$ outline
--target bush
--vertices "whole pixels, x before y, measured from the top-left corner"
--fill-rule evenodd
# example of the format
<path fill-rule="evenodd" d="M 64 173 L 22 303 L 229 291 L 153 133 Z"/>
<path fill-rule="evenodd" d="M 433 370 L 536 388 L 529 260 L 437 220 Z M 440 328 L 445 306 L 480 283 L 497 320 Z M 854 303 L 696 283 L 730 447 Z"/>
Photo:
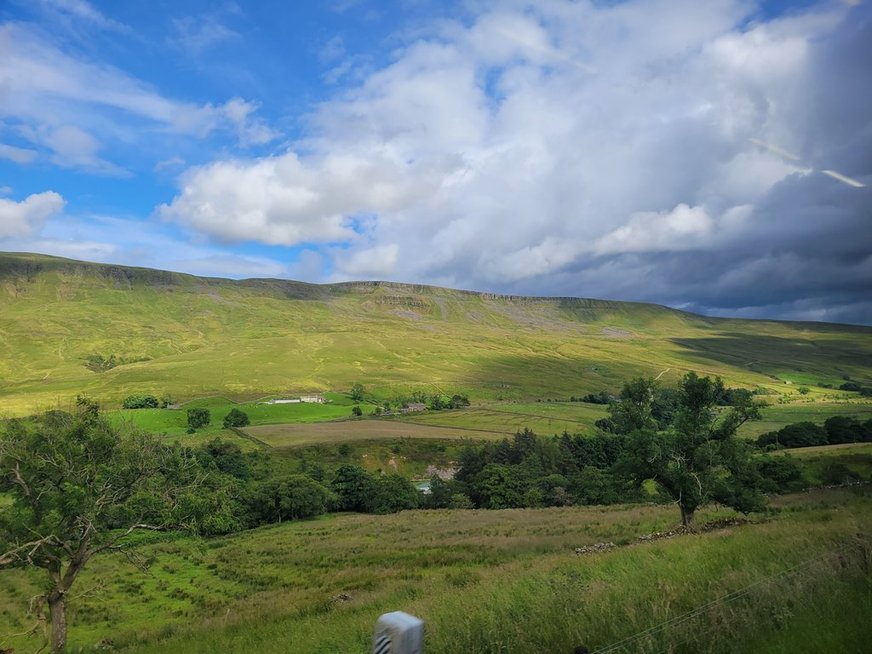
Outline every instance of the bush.
<path fill-rule="evenodd" d="M 157 398 L 153 395 L 141 394 L 134 394 L 125 398 L 122 403 L 122 408 L 127 409 L 158 408 L 160 404 Z"/>
<path fill-rule="evenodd" d="M 825 445 L 829 442 L 827 430 L 820 426 L 808 421 L 788 425 L 776 432 L 769 432 L 758 437 L 757 445 L 762 448 L 773 445 L 789 448 Z"/>
<path fill-rule="evenodd" d="M 410 481 L 395 473 L 381 477 L 377 481 L 377 495 L 374 507 L 375 513 L 392 513 L 404 510 L 417 508 L 420 503 L 421 493 Z"/>
<path fill-rule="evenodd" d="M 246 426 L 250 424 L 250 419 L 246 413 L 237 408 L 232 408 L 230 412 L 224 417 L 223 424 L 225 428 L 236 427 L 236 428 Z"/>
<path fill-rule="evenodd" d="M 358 417 L 362 416 L 362 411 L 361 407 L 355 405 L 352 409 L 352 414 L 354 417 Z"/>
<path fill-rule="evenodd" d="M 331 489 L 336 495 L 336 503 L 337 509 L 343 511 L 372 512 L 376 506 L 378 486 L 377 482 L 365 469 L 356 465 L 346 464 L 339 467 L 331 484 Z"/>
<path fill-rule="evenodd" d="M 335 500 L 335 496 L 325 487 L 316 481 L 305 475 L 295 474 L 283 479 L 274 479 L 255 485 L 249 492 L 246 503 L 248 507 L 249 519 L 255 524 L 259 524 L 301 519 L 324 514 Z"/>
<path fill-rule="evenodd" d="M 210 422 L 210 410 L 203 408 L 187 409 L 187 422 L 189 429 L 195 430 L 201 427 L 207 426 Z"/>
<path fill-rule="evenodd" d="M 836 461 L 827 461 L 820 470 L 820 477 L 822 482 L 826 485 L 838 485 L 852 482 L 857 480 L 857 476 L 843 463 Z"/>
<path fill-rule="evenodd" d="M 761 491 L 768 493 L 780 493 L 797 491 L 805 487 L 807 483 L 800 466 L 790 455 L 772 457 L 767 456 L 759 458 L 756 462 L 756 466 L 761 478 Z"/>

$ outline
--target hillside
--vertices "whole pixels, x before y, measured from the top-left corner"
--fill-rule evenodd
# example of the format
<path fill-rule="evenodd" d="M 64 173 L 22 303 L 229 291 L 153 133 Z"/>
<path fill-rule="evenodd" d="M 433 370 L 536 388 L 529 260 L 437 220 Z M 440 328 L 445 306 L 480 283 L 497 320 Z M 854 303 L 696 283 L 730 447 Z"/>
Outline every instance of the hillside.
<path fill-rule="evenodd" d="M 0 253 L 0 412 L 17 414 L 68 402 L 78 393 L 86 393 L 111 404 L 139 390 L 181 399 L 207 395 L 247 398 L 290 392 L 342 390 L 359 381 L 378 397 L 412 390 L 466 392 L 474 401 L 500 399 L 526 401 L 613 389 L 630 376 L 644 374 L 672 381 L 689 369 L 724 377 L 729 383 L 784 389 L 786 384 L 839 384 L 847 377 L 866 383 L 872 380 L 872 328 L 829 324 L 713 319 L 654 305 L 575 298 L 515 297 L 386 282 L 368 282 L 319 285 L 283 280 L 226 280 L 138 268 L 80 262 L 40 255 Z"/>

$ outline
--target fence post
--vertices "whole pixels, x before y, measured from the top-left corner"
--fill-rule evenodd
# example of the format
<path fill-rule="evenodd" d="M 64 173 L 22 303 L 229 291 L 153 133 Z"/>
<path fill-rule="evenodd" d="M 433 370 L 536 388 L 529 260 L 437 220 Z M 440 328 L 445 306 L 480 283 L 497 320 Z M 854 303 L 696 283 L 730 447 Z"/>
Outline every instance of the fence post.
<path fill-rule="evenodd" d="M 381 615 L 376 623 L 373 636 L 372 654 L 422 654 L 423 650 L 424 628 L 424 622 L 416 617 L 401 611 L 397 611 Z"/>

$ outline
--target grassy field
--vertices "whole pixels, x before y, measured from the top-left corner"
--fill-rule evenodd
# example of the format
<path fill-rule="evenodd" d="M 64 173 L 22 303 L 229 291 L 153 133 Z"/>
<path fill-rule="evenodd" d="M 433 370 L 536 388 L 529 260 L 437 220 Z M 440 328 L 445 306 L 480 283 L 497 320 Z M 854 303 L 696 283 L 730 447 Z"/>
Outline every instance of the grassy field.
<path fill-rule="evenodd" d="M 753 524 L 652 542 L 637 542 L 637 536 L 674 526 L 678 513 L 671 505 L 492 511 L 416 511 L 387 516 L 337 515 L 208 540 L 153 535 L 142 540 L 137 553 L 150 564 L 147 572 L 138 572 L 121 556 L 104 556 L 94 561 L 71 599 L 72 650 L 108 640 L 121 652 L 366 652 L 376 616 L 398 608 L 422 617 L 427 623 L 427 652 L 570 652 L 579 644 L 598 649 L 670 620 L 675 624 L 630 643 L 626 651 L 759 652 L 825 651 L 860 652 L 869 643 L 872 594 L 868 557 L 872 541 L 872 506 L 868 490 L 836 490 L 780 498 L 776 513 Z M 28 629 L 33 622 L 24 615 L 28 598 L 39 590 L 39 576 L 7 570 L 0 577 L 0 646 L 34 650 L 40 638 L 7 635 Z M 577 557 L 573 548 L 614 541 L 616 549 Z M 732 513 L 712 508 L 699 517 L 704 520 L 731 517 Z M 710 607 L 687 619 L 686 613 L 709 603 Z M 732 592 L 734 601 L 717 601 Z"/>
<path fill-rule="evenodd" d="M 872 384 L 872 328 L 822 324 L 710 319 L 657 306 L 584 299 L 499 297 L 424 286 L 356 283 L 320 286 L 277 280 L 227 281 L 150 270 L 89 264 L 36 255 L 4 254 L 0 256 L 0 413 L 11 416 L 67 405 L 81 392 L 112 406 L 131 393 L 149 393 L 184 400 L 215 395 L 245 402 L 264 396 L 317 391 L 344 391 L 361 381 L 375 398 L 390 399 L 415 391 L 468 394 L 474 403 L 501 401 L 526 403 L 619 388 L 623 381 L 635 375 L 659 376 L 664 383 L 673 383 L 689 370 L 722 376 L 729 384 L 767 388 L 779 394 L 799 398 L 798 384 L 812 384 L 809 398 L 829 400 L 848 395 L 815 386 L 824 383 L 838 386 L 845 377 Z M 112 360 L 116 367 L 97 372 L 86 367 L 90 362 Z"/>
<path fill-rule="evenodd" d="M 152 409 L 118 410 L 107 412 L 107 416 L 113 424 L 129 423 L 152 433 L 187 439 L 187 408 L 207 408 L 211 415 L 211 423 L 197 432 L 197 437 L 226 436 L 226 432 L 223 428 L 223 418 L 235 407 L 248 415 L 252 425 L 266 425 L 286 423 L 305 424 L 349 417 L 353 403 L 347 396 L 336 393 L 329 393 L 325 395 L 329 403 L 267 404 L 262 401 L 248 402 L 237 402 L 221 397 L 210 397 L 197 399 L 186 403 L 177 409 Z"/>
<path fill-rule="evenodd" d="M 459 410 L 419 413 L 402 417 L 403 421 L 419 425 L 441 426 L 477 430 L 486 430 L 510 434 L 528 428 L 541 435 L 561 434 L 565 431 L 572 433 L 592 433 L 595 421 L 607 415 L 605 406 L 581 403 L 558 402 L 540 402 L 536 403 L 493 403 Z"/>
<path fill-rule="evenodd" d="M 392 420 L 365 419 L 327 422 L 314 424 L 289 424 L 248 427 L 244 431 L 257 439 L 275 448 L 297 447 L 310 445 L 360 441 L 370 441 L 402 438 L 419 439 L 457 439 L 490 440 L 503 438 L 514 432 L 475 430 L 460 428 L 425 425 Z"/>

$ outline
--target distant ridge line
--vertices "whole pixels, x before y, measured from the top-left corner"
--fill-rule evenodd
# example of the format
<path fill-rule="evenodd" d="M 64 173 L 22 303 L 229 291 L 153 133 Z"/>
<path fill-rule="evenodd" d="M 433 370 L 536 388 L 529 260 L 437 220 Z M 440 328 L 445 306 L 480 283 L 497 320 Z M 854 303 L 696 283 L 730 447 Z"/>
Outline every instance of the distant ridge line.
<path fill-rule="evenodd" d="M 336 290 L 355 291 L 365 289 L 385 288 L 413 293 L 444 292 L 481 298 L 487 300 L 501 300 L 519 303 L 565 303 L 583 307 L 608 307 L 617 308 L 623 305 L 649 306 L 687 314 L 681 310 L 653 303 L 600 299 L 575 296 L 530 296 L 451 288 L 427 284 L 398 282 L 381 280 L 347 281 L 320 284 L 289 279 L 264 277 L 237 279 L 196 275 L 188 273 L 119 264 L 92 262 L 36 253 L 14 252 L 0 252 L 0 278 L 10 275 L 30 276 L 46 270 L 70 270 L 76 272 L 91 268 L 103 277 L 122 282 L 147 281 L 170 285 L 177 280 L 176 276 L 208 284 L 223 283 L 237 284 L 249 287 L 283 287 L 298 291 L 304 289 L 310 292 L 321 292 L 327 295 Z"/>

